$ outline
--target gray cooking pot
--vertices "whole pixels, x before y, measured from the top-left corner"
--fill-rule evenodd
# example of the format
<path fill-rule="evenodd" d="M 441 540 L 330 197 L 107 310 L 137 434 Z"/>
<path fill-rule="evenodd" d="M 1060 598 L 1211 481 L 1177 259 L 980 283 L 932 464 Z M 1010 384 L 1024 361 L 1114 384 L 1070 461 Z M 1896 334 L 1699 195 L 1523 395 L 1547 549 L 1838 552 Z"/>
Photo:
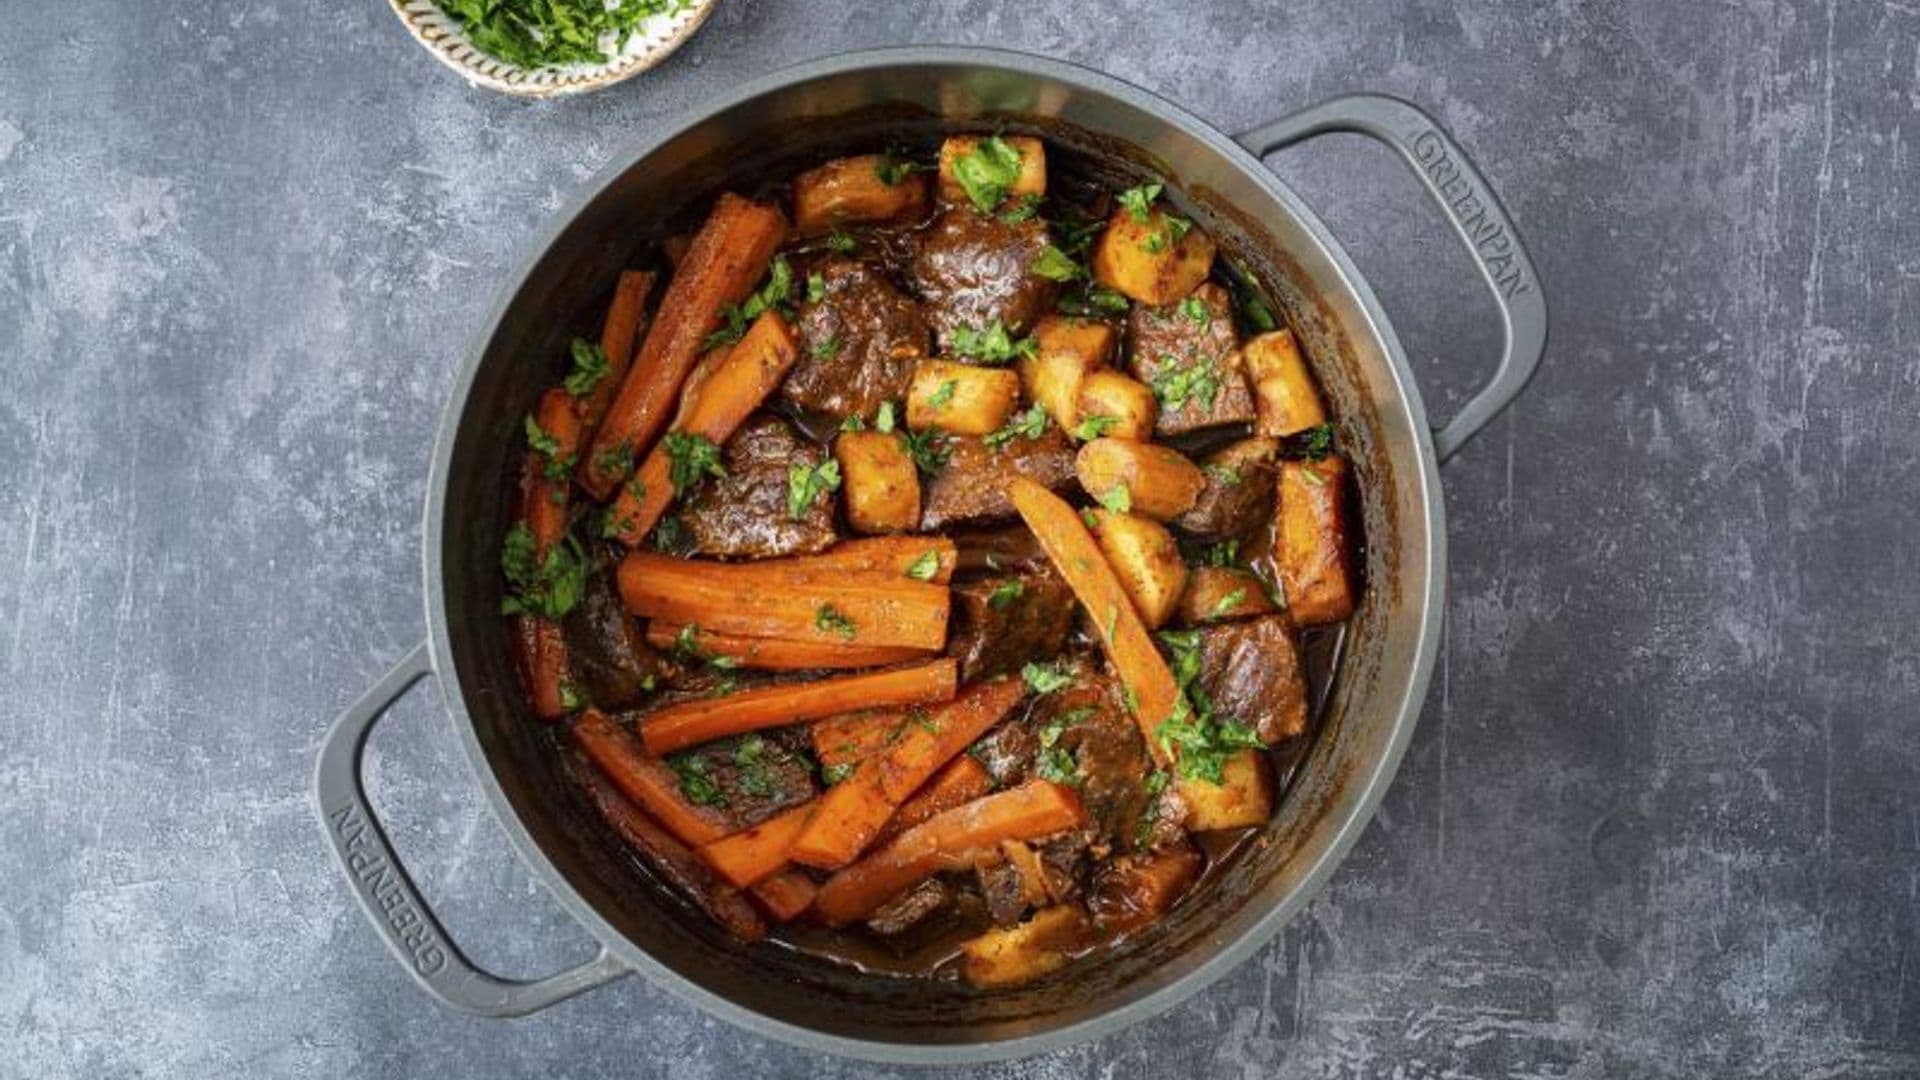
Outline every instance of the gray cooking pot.
<path fill-rule="evenodd" d="M 426 509 L 425 586 L 428 638 L 333 723 L 320 752 L 314 788 L 324 830 L 357 898 L 402 966 L 444 1005 L 487 1016 L 520 1016 L 637 970 L 725 1020 L 809 1048 L 897 1062 L 956 1063 L 1031 1054 L 1092 1037 L 1162 1011 L 1220 977 L 1271 939 L 1311 898 L 1364 829 L 1396 768 L 1416 722 L 1438 646 L 1447 567 L 1438 464 L 1508 404 L 1530 378 L 1544 348 L 1546 320 L 1540 282 L 1500 204 L 1449 137 L 1410 104 L 1371 94 L 1337 99 L 1233 138 L 1143 90 L 1070 64 L 1007 52 L 964 48 L 905 48 L 853 54 L 799 66 L 754 82 L 617 160 L 564 215 L 482 325 L 439 427 Z M 520 423 L 574 334 L 591 334 L 618 271 L 727 185 L 785 172 L 839 151 L 995 124 L 1041 132 L 1065 152 L 1082 152 L 1123 175 L 1164 174 L 1185 210 L 1269 285 L 1309 351 L 1356 467 L 1364 527 L 1366 588 L 1321 732 L 1264 839 L 1214 884 L 1150 933 L 1067 975 L 1026 989 L 987 994 L 950 982 L 864 977 L 770 943 L 743 948 L 647 877 L 565 779 L 547 733 L 523 713 L 503 619 L 497 555 L 508 520 Z M 509 981 L 479 970 L 448 937 L 399 865 L 362 789 L 360 761 L 371 726 L 409 686 L 435 674 L 451 719 L 495 814 L 526 863 L 602 946 L 592 961 L 538 981 Z M 1327 130 L 1364 133 L 1398 150 L 1457 229 L 1492 289 L 1505 325 L 1505 348 L 1493 380 L 1438 435 L 1432 433 L 1401 347 L 1369 288 L 1315 215 L 1260 164 L 1262 154 Z"/>

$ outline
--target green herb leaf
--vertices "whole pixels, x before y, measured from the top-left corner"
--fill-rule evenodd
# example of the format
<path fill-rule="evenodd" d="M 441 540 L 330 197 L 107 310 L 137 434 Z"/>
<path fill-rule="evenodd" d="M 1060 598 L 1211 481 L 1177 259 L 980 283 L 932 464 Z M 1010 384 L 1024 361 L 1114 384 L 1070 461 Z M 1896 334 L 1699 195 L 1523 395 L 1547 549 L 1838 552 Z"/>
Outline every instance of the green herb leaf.
<path fill-rule="evenodd" d="M 857 763 L 851 761 L 843 761 L 837 764 L 821 767 L 821 780 L 830 787 L 843 781 L 853 773 Z"/>
<path fill-rule="evenodd" d="M 703 435 L 674 431 L 667 434 L 664 441 L 670 460 L 670 478 L 676 497 L 683 497 L 705 477 L 725 478 L 728 474 L 721 460 L 719 447 Z"/>
<path fill-rule="evenodd" d="M 1210 620 L 1217 619 L 1235 609 L 1246 598 L 1246 591 L 1243 587 L 1232 591 L 1219 599 L 1210 609 L 1205 617 Z"/>
<path fill-rule="evenodd" d="M 1211 312 L 1205 303 L 1197 296 L 1189 296 L 1182 301 L 1179 308 L 1180 312 L 1190 321 L 1204 328 L 1210 327 L 1212 320 Z"/>
<path fill-rule="evenodd" d="M 1022 667 L 1022 678 L 1035 693 L 1043 695 L 1057 691 L 1073 684 L 1074 680 L 1071 673 L 1057 666 L 1051 666 L 1030 662 Z"/>
<path fill-rule="evenodd" d="M 1032 440 L 1041 438 L 1046 432 L 1048 417 L 1043 407 L 1036 403 L 1023 412 L 1015 415 L 1001 428 L 985 436 L 984 443 L 990 447 L 1000 447 L 1020 436 Z"/>
<path fill-rule="evenodd" d="M 896 422 L 894 402 L 885 400 L 878 408 L 875 421 L 875 430 L 885 434 L 894 431 Z"/>
<path fill-rule="evenodd" d="M 1037 344 L 1031 337 L 1014 339 L 1001 321 L 996 319 L 981 328 L 959 326 L 951 332 L 950 349 L 956 355 L 991 364 L 1005 363 L 1018 357 L 1035 355 Z"/>
<path fill-rule="evenodd" d="M 1074 260 L 1063 251 L 1049 243 L 1036 258 L 1029 264 L 1029 270 L 1036 275 L 1058 282 L 1070 281 L 1082 275 L 1083 270 Z"/>
<path fill-rule="evenodd" d="M 542 556 L 537 555 L 537 542 L 525 522 L 516 522 L 508 531 L 502 545 L 501 568 L 510 590 L 501 605 L 504 614 L 528 614 L 554 619 L 562 618 L 578 603 L 592 569 L 592 563 L 585 550 L 571 532 Z"/>
<path fill-rule="evenodd" d="M 1025 594 L 1025 584 L 1017 578 L 1006 580 L 992 590 L 987 601 L 990 607 L 1001 611 Z"/>
<path fill-rule="evenodd" d="M 1239 470 L 1221 463 L 1209 463 L 1202 466 L 1202 471 L 1209 477 L 1224 486 L 1237 486 L 1241 483 L 1243 478 Z"/>
<path fill-rule="evenodd" d="M 1199 401 L 1204 409 L 1212 410 L 1222 386 L 1220 373 L 1212 358 L 1202 357 L 1180 367 L 1172 356 L 1161 356 L 1161 365 L 1149 384 L 1164 411 L 1176 411 L 1191 401 Z"/>
<path fill-rule="evenodd" d="M 1090 284 L 1083 290 L 1066 293 L 1056 304 L 1056 309 L 1066 314 L 1087 317 L 1126 313 L 1131 305 L 1125 296 L 1102 286 Z"/>
<path fill-rule="evenodd" d="M 1037 216 L 1042 202 L 1042 197 L 1036 194 L 1028 193 L 1019 196 L 1004 204 L 995 216 L 1004 223 L 1016 224 L 1030 220 Z"/>
<path fill-rule="evenodd" d="M 1139 224 L 1147 224 L 1151 211 L 1151 203 L 1162 193 L 1163 185 L 1158 183 L 1152 183 L 1121 191 L 1118 195 L 1118 200 L 1133 221 Z"/>
<path fill-rule="evenodd" d="M 609 360 L 600 346 L 577 337 L 572 340 L 570 348 L 573 367 L 564 382 L 565 390 L 575 398 L 583 398 L 591 394 L 608 373 L 610 369 Z"/>
<path fill-rule="evenodd" d="M 908 160 L 896 155 L 892 150 L 882 154 L 875 166 L 875 174 L 882 184 L 891 187 L 896 186 L 909 176 L 919 172 L 929 171 L 931 167 L 926 165 Z"/>
<path fill-rule="evenodd" d="M 789 518 L 796 520 L 803 518 L 822 494 L 829 494 L 841 487 L 841 474 L 837 460 L 827 459 L 819 464 L 810 466 L 800 462 L 790 463 L 788 471 L 788 488 L 787 507 Z"/>
<path fill-rule="evenodd" d="M 937 550 L 931 548 L 907 566 L 906 575 L 913 579 L 921 581 L 930 581 L 938 574 L 941 559 Z"/>
<path fill-rule="evenodd" d="M 1073 437 L 1081 441 L 1090 441 L 1102 437 L 1120 423 L 1117 417 L 1101 414 L 1091 414 L 1082 417 L 1071 433 Z"/>
<path fill-rule="evenodd" d="M 957 380 L 950 379 L 942 381 L 934 392 L 925 399 L 926 404 L 929 408 L 936 409 L 943 408 L 951 402 L 957 389 Z"/>
<path fill-rule="evenodd" d="M 476 48 L 506 63 L 530 70 L 572 64 L 602 64 L 619 55 L 647 19 L 677 13 L 689 7 L 691 0 L 624 0 L 611 6 L 600 0 L 445 0 L 439 5 L 460 24 L 467 38 Z"/>
<path fill-rule="evenodd" d="M 837 334 L 809 347 L 809 352 L 812 357 L 818 359 L 831 359 L 838 355 L 842 347 L 842 339 Z"/>
<path fill-rule="evenodd" d="M 1117 513 L 1129 513 L 1131 509 L 1131 491 L 1123 484 L 1116 484 L 1105 492 L 1098 496 L 1098 501 L 1108 510 Z"/>
<path fill-rule="evenodd" d="M 724 806 L 728 803 L 725 792 L 711 777 L 707 762 L 703 757 L 693 754 L 683 754 L 667 758 L 678 779 L 681 792 L 694 804 L 702 806 Z"/>
<path fill-rule="evenodd" d="M 708 336 L 703 345 L 709 349 L 738 341 L 745 333 L 751 322 L 770 309 L 784 308 L 788 301 L 793 283 L 791 267 L 785 256 L 774 256 L 765 283 L 742 303 L 728 308 L 723 313 L 723 326 Z"/>
<path fill-rule="evenodd" d="M 857 636 L 857 629 L 853 621 L 830 604 L 823 604 L 816 610 L 815 625 L 818 629 L 835 634 L 850 641 Z"/>
<path fill-rule="evenodd" d="M 818 303 L 826 297 L 826 283 L 823 273 L 816 271 L 809 274 L 807 279 L 806 294 L 807 301 L 811 303 Z"/>
<path fill-rule="evenodd" d="M 1008 190 L 1017 180 L 1020 174 L 1021 156 L 1018 150 L 998 135 L 976 140 L 969 151 L 956 157 L 952 165 L 954 177 L 975 207 L 982 213 L 991 213 L 1003 200 Z"/>
<path fill-rule="evenodd" d="M 1308 429 L 1299 436 L 1302 451 L 1309 460 L 1318 461 L 1328 456 L 1334 448 L 1335 430 L 1331 424 L 1324 423 Z"/>
<path fill-rule="evenodd" d="M 841 421 L 839 430 L 843 432 L 858 432 L 866 430 L 867 426 L 866 421 L 857 414 L 850 414 Z"/>
<path fill-rule="evenodd" d="M 858 249 L 858 243 L 855 238 L 839 229 L 832 229 L 826 238 L 826 244 L 832 250 L 841 254 L 852 254 Z"/>
<path fill-rule="evenodd" d="M 1208 548 L 1204 556 L 1204 564 L 1219 567 L 1230 567 L 1237 564 L 1239 543 L 1238 539 L 1229 539 L 1215 544 Z"/>
<path fill-rule="evenodd" d="M 939 430 L 930 428 L 919 432 L 896 432 L 921 473 L 930 476 L 937 475 L 947 464 L 952 452 L 950 442 Z"/>
<path fill-rule="evenodd" d="M 541 428 L 533 415 L 529 414 L 523 422 L 527 446 L 543 459 L 542 468 L 543 475 L 549 480 L 564 480 L 571 472 L 575 459 L 574 455 L 561 455 L 558 440 Z"/>

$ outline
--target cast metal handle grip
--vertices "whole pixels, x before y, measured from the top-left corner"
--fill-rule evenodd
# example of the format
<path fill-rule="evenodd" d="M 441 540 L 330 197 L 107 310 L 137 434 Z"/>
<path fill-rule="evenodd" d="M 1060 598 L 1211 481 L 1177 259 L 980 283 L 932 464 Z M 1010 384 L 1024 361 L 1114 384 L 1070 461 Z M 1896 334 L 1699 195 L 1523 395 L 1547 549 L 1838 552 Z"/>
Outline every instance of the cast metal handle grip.
<path fill-rule="evenodd" d="M 482 970 L 460 952 L 419 894 L 374 813 L 362 781 L 362 757 L 372 727 L 408 689 L 433 672 L 429 644 L 422 641 L 335 720 L 323 738 L 314 779 L 314 795 L 331 851 L 365 912 L 391 952 L 417 984 L 446 1007 L 489 1018 L 527 1015 L 628 973 L 628 969 L 603 947 L 594 958 L 545 978 L 523 981 L 503 978 Z"/>
<path fill-rule="evenodd" d="M 1415 174 L 1466 245 L 1491 292 L 1502 318 L 1504 337 L 1503 353 L 1492 377 L 1434 437 L 1437 458 L 1444 462 L 1514 400 L 1537 370 L 1547 342 L 1547 310 L 1539 276 L 1515 226 L 1489 186 L 1454 140 L 1422 110 L 1400 99 L 1381 94 L 1355 94 L 1329 100 L 1236 136 L 1236 140 L 1259 158 L 1324 132 L 1365 134 L 1395 150 Z"/>

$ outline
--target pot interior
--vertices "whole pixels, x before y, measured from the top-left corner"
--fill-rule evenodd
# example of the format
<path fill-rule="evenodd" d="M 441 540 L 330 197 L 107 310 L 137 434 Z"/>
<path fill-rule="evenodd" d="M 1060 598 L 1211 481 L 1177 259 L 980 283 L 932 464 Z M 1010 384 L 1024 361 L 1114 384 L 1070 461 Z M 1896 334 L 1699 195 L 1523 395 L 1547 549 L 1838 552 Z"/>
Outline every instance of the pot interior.
<path fill-rule="evenodd" d="M 738 1007 L 730 1016 L 782 1037 L 825 1040 L 843 1051 L 904 1058 L 971 1056 L 1011 1039 L 1026 1050 L 1140 1016 L 1219 974 L 1264 941 L 1299 908 L 1366 821 L 1413 724 L 1430 662 L 1428 633 L 1436 606 L 1437 489 L 1396 344 L 1309 213 L 1269 176 L 1232 154 L 1218 134 L 1134 89 L 1066 66 L 994 53 L 921 53 L 908 56 L 817 64 L 698 121 L 622 170 L 561 229 L 507 301 L 441 437 L 429 526 L 428 575 L 442 679 L 454 716 L 510 834 L 577 916 L 642 969 L 658 964 L 698 1000 L 708 994 Z M 841 153 L 901 143 L 930 146 L 943 131 L 997 126 L 1044 135 L 1056 149 L 1123 176 L 1161 175 L 1185 211 L 1266 283 L 1310 354 L 1360 481 L 1366 589 L 1319 736 L 1265 834 L 1204 895 L 1188 899 L 1163 925 L 1103 958 L 1026 989 L 981 994 L 953 981 L 894 980 L 858 974 L 770 943 L 743 948 L 651 880 L 568 782 L 548 733 L 522 711 L 503 619 L 498 554 L 509 519 L 520 422 L 540 391 L 564 374 L 569 339 L 594 335 L 619 270 L 652 262 L 658 241 L 687 226 L 723 188 L 751 188 Z"/>

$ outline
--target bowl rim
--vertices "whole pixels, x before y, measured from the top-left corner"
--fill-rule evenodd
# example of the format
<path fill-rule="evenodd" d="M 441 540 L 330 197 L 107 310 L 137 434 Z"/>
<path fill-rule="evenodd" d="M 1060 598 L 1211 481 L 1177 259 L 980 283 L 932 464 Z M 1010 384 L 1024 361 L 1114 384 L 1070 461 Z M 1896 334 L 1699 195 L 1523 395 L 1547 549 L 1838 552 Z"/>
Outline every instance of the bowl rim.
<path fill-rule="evenodd" d="M 889 1064 L 918 1065 L 980 1064 L 1046 1053 L 1098 1038 L 1169 1010 L 1231 972 L 1268 943 L 1315 898 L 1369 825 L 1408 747 L 1436 662 L 1445 601 L 1447 560 L 1443 497 L 1431 427 L 1405 352 L 1365 278 L 1316 214 L 1256 156 L 1217 127 L 1157 94 L 1080 64 L 989 46 L 915 46 L 854 51 L 789 65 L 687 109 L 614 158 L 583 183 L 518 253 L 517 269 L 479 319 L 447 398 L 435 436 L 424 509 L 423 590 L 432 663 L 444 705 L 494 815 L 518 854 L 571 917 L 630 968 L 706 1013 L 741 1029 L 803 1049 Z M 1423 564 L 1403 569 L 1424 576 L 1425 588 L 1408 598 L 1419 605 L 1420 624 L 1386 747 L 1368 768 L 1351 776 L 1361 795 L 1289 895 L 1187 973 L 1133 1001 L 1050 1030 L 970 1043 L 908 1043 L 849 1036 L 798 1025 L 736 1003 L 664 966 L 608 922 L 557 868 L 512 808 L 462 699 L 448 626 L 446 579 L 442 559 L 451 459 L 477 375 L 499 326 L 539 260 L 613 181 L 689 129 L 757 97 L 813 80 L 878 68 L 971 67 L 1004 70 L 1080 85 L 1175 124 L 1240 167 L 1264 192 L 1287 209 L 1339 274 L 1356 301 L 1356 315 L 1379 344 L 1397 394 L 1411 421 L 1415 462 L 1400 462 L 1406 483 L 1418 485 L 1427 539 Z"/>
<path fill-rule="evenodd" d="M 442 64 L 459 74 L 469 84 L 526 99 L 548 99 L 583 94 L 613 86 L 656 67 L 673 54 L 703 26 L 721 0 L 687 0 L 687 7 L 671 16 L 673 21 L 663 38 L 639 53 L 618 56 L 596 65 L 576 65 L 546 81 L 531 81 L 546 69 L 528 69 L 495 57 L 472 45 L 461 30 L 446 31 L 427 18 L 430 12 L 452 21 L 438 0 L 388 0 L 391 9 L 416 43 Z"/>

